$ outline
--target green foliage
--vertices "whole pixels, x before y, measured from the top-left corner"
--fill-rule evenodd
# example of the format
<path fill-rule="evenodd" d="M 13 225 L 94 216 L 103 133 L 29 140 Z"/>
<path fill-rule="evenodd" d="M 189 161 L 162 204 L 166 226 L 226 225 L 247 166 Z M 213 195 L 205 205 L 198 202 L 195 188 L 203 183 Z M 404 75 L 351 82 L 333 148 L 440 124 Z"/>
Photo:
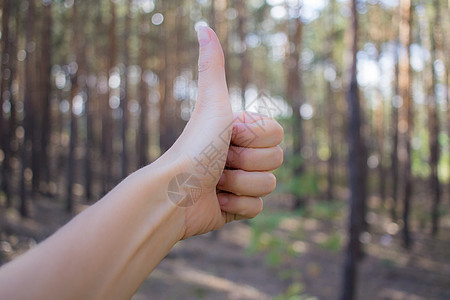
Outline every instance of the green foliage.
<path fill-rule="evenodd" d="M 325 220 L 336 220 L 342 217 L 345 207 L 345 202 L 332 201 L 334 202 L 316 202 L 307 207 L 307 216 L 313 218 Z"/>
<path fill-rule="evenodd" d="M 269 265 L 273 266 L 277 266 L 281 264 L 284 255 L 287 254 L 286 242 L 272 233 L 263 232 L 259 229 L 253 228 L 253 232 L 249 247 L 247 249 L 247 253 L 252 254 L 263 250 L 266 254 L 265 262 Z"/>
<path fill-rule="evenodd" d="M 290 242 L 284 237 L 277 235 L 277 231 L 282 220 L 287 218 L 298 217 L 303 214 L 302 210 L 294 212 L 268 213 L 263 213 L 257 218 L 250 220 L 251 230 L 252 228 L 252 234 L 249 245 L 247 249 L 247 253 L 252 254 L 259 252 L 265 252 L 266 256 L 265 262 L 271 266 L 279 266 L 283 261 L 284 257 L 297 255 L 297 253 L 293 250 Z"/>
<path fill-rule="evenodd" d="M 282 269 L 278 274 L 278 278 L 282 280 L 292 280 L 299 281 L 301 277 L 302 272 L 298 270 L 294 269 Z"/>
<path fill-rule="evenodd" d="M 278 180 L 280 184 L 280 190 L 291 193 L 297 197 L 301 198 L 317 196 L 319 193 L 318 180 L 318 176 L 315 171 L 307 170 L 298 175 L 295 174 L 295 170 L 299 168 L 304 162 L 304 159 L 301 154 L 292 155 L 285 159 L 285 163 L 278 169 L 276 173 Z"/>
<path fill-rule="evenodd" d="M 449 183 L 450 181 L 450 153 L 446 152 L 441 155 L 438 167 L 439 178 L 441 179 L 443 183 Z"/>
<path fill-rule="evenodd" d="M 328 236 L 320 245 L 323 248 L 330 251 L 335 252 L 339 252 L 341 249 L 343 241 L 343 239 L 340 233 L 336 232 L 334 232 Z"/>
<path fill-rule="evenodd" d="M 289 189 L 294 195 L 301 198 L 309 196 L 309 197 L 313 196 L 317 196 L 319 191 L 317 183 L 317 174 L 310 172 L 306 172 L 298 176 L 294 176 L 290 182 L 288 183 Z"/>
<path fill-rule="evenodd" d="M 297 282 L 292 284 L 291 284 L 286 291 L 282 294 L 275 297 L 274 300 L 313 300 L 318 298 L 311 296 L 310 296 L 306 294 L 303 294 L 304 288 L 303 284 Z"/>
<path fill-rule="evenodd" d="M 383 259 L 382 261 L 382 265 L 387 268 L 390 269 L 396 268 L 397 264 L 394 260 L 387 259 Z"/>
<path fill-rule="evenodd" d="M 305 238 L 306 234 L 306 232 L 303 226 L 300 226 L 292 233 L 293 237 L 294 238 L 298 240 L 303 240 Z"/>
<path fill-rule="evenodd" d="M 209 291 L 206 289 L 200 286 L 194 286 L 192 290 L 193 294 L 199 299 L 203 299 L 204 298 L 208 295 Z"/>

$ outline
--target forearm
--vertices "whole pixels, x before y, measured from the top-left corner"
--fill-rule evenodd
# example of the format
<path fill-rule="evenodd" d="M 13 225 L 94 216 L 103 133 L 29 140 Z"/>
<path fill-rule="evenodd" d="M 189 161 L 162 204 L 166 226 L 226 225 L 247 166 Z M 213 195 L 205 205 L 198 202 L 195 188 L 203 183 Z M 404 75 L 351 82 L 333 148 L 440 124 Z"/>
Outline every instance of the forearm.
<path fill-rule="evenodd" d="M 0 270 L 0 288 L 2 295 L 9 299 L 46 299 L 50 296 L 55 299 L 82 299 L 95 298 L 122 299 L 131 296 L 145 278 L 183 235 L 184 213 L 167 199 L 167 184 L 176 172 L 176 166 L 172 163 L 158 161 L 132 174 L 101 200 L 75 218 L 51 237 L 25 255 Z"/>

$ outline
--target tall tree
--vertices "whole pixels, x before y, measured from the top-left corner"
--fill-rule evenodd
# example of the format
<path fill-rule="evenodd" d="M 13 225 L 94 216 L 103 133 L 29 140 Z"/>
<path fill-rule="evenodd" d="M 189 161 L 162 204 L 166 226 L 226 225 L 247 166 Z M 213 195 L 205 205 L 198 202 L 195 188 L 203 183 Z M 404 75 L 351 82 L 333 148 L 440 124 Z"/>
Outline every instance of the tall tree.
<path fill-rule="evenodd" d="M 9 67 L 9 63 L 10 59 L 9 54 L 9 48 L 10 44 L 9 39 L 9 24 L 11 5 L 11 1 L 5 0 L 2 6 L 2 17 L 1 34 L 2 32 L 1 41 L 1 50 L 0 89 L 0 104 L 3 104 L 4 101 L 9 101 L 9 99 L 4 99 L 3 95 L 7 89 L 8 83 L 8 78 L 7 74 L 10 74 L 11 71 Z M 3 137 L 4 128 L 6 123 L 6 119 L 4 118 L 3 109 L 0 114 L 0 137 Z M 3 140 L 0 140 L 0 149 L 4 150 L 6 145 Z"/>
<path fill-rule="evenodd" d="M 92 160 L 93 162 L 94 149 L 96 146 L 96 136 L 94 130 L 94 117 L 95 107 L 94 99 L 98 99 L 99 95 L 96 88 L 97 82 L 95 75 L 88 73 L 96 69 L 95 68 L 97 61 L 93 62 L 87 59 L 86 60 L 86 75 L 88 75 L 87 83 L 85 107 L 86 134 L 85 145 L 84 170 L 84 185 L 86 202 L 90 202 L 92 198 L 93 188 L 92 182 L 94 178 L 93 173 Z M 90 5 L 88 9 L 86 9 L 86 19 L 89 20 L 93 17 L 97 19 L 97 21 L 94 26 L 98 24 L 101 19 L 100 5 L 97 1 L 97 3 Z M 89 49 L 83 52 L 85 54 L 88 50 L 94 52 L 97 45 L 92 38 L 93 34 L 91 37 L 86 43 Z"/>
<path fill-rule="evenodd" d="M 230 82 L 230 77 L 229 52 L 229 24 L 228 19 L 226 16 L 229 4 L 229 0 L 215 0 L 215 14 L 216 18 L 214 23 L 216 32 L 218 36 L 222 46 L 225 60 L 225 71 L 227 82 Z"/>
<path fill-rule="evenodd" d="M 113 168 L 113 126 L 112 113 L 110 105 L 110 100 L 112 95 L 110 86 L 108 86 L 106 96 L 105 103 L 103 108 L 102 137 L 102 144 L 103 152 L 102 150 L 103 160 L 103 194 L 106 194 L 112 188 Z M 108 81 L 108 85 L 113 74 L 114 68 L 116 66 L 117 52 L 116 24 L 117 20 L 116 7 L 116 3 L 112 0 L 109 5 L 110 9 L 110 19 L 108 27 L 108 57 L 106 69 Z"/>
<path fill-rule="evenodd" d="M 70 63 L 77 66 L 77 68 L 71 75 L 71 89 L 69 102 L 70 104 L 70 136 L 69 149 L 67 173 L 67 194 L 66 209 L 68 212 L 72 212 L 74 207 L 73 190 L 75 171 L 75 147 L 77 146 L 78 134 L 78 121 L 75 113 L 74 104 L 74 100 L 80 96 L 80 82 L 83 78 L 80 73 L 82 73 L 83 63 L 81 63 L 82 57 L 83 42 L 81 41 L 79 24 L 83 24 L 79 20 L 79 6 L 81 5 L 81 1 L 74 1 L 72 12 L 72 41 L 75 47 L 73 56 L 74 60 Z"/>
<path fill-rule="evenodd" d="M 214 30 L 216 30 L 216 2 L 215 0 L 211 0 L 209 15 L 209 26 Z"/>
<path fill-rule="evenodd" d="M 10 103 L 9 116 L 10 121 L 15 120 L 15 109 L 12 92 L 12 84 L 15 73 L 14 56 L 15 54 L 14 31 L 11 35 L 10 26 L 10 19 L 14 19 L 12 1 L 8 0 L 4 0 L 2 9 L 1 50 L 0 91 L 0 103 L 3 107 L 4 103 Z M 8 119 L 1 108 L 0 115 L 0 148 L 3 152 L 3 160 L 1 164 L 1 190 L 5 193 L 7 208 L 12 206 L 10 173 L 11 173 L 10 157 L 11 151 L 10 143 L 12 124 L 8 123 Z"/>
<path fill-rule="evenodd" d="M 32 101 L 34 90 L 34 57 L 35 35 L 34 24 L 36 7 L 35 0 L 28 0 L 27 17 L 27 21 L 25 26 L 26 44 L 26 52 L 24 86 L 24 117 L 23 121 L 24 133 L 21 155 L 21 166 L 20 195 L 21 199 L 20 210 L 21 215 L 25 217 L 29 216 L 27 185 L 27 180 L 30 176 L 31 166 L 29 157 L 30 149 L 32 153 L 33 129 L 34 122 L 33 115 L 33 101 Z"/>
<path fill-rule="evenodd" d="M 52 13 L 52 2 L 44 2 L 43 5 L 42 26 L 43 26 L 41 34 L 40 70 L 41 114 L 41 124 L 40 126 L 41 130 L 40 143 L 41 147 L 40 160 L 40 167 L 42 170 L 42 178 L 48 183 L 50 175 L 49 170 L 49 145 L 52 125 L 51 122 L 51 109 L 50 105 L 51 91 L 51 69 L 52 65 L 51 60 L 53 47 L 52 46 L 52 26 L 53 22 Z"/>
<path fill-rule="evenodd" d="M 148 20 L 142 11 L 140 11 L 138 19 L 138 31 L 140 47 L 139 48 L 139 61 L 141 68 L 141 78 L 138 87 L 138 96 L 140 107 L 140 112 L 138 130 L 136 141 L 136 145 L 138 158 L 138 167 L 144 166 L 149 162 L 148 153 L 149 140 L 148 119 L 149 110 L 148 97 L 148 87 L 146 81 L 144 80 L 144 76 L 147 66 L 146 62 L 148 54 Z"/>
<path fill-rule="evenodd" d="M 160 63 L 158 72 L 159 76 L 162 80 L 160 84 L 160 93 L 161 97 L 159 107 L 160 111 L 159 118 L 160 144 L 161 153 L 163 153 L 169 149 L 176 140 L 176 133 L 175 128 L 177 112 L 176 109 L 176 105 L 173 93 L 174 81 L 175 75 L 174 64 L 176 60 L 175 54 L 176 47 L 174 47 L 175 39 L 165 38 L 173 35 L 176 21 L 176 10 L 171 2 L 164 2 L 160 5 L 165 16 L 163 24 L 160 25 L 161 34 L 160 38 L 162 38 L 160 50 L 162 59 Z"/>
<path fill-rule="evenodd" d="M 333 79 L 329 78 L 326 78 L 326 104 L 328 141 L 328 146 L 330 150 L 330 155 L 327 162 L 327 194 L 326 199 L 330 201 L 334 199 L 334 177 L 336 162 L 335 155 L 335 127 L 336 123 L 335 118 L 335 95 L 331 84 Z M 334 68 L 336 67 L 333 56 L 336 37 L 335 26 L 336 0 L 331 0 L 330 3 L 329 31 L 326 43 L 326 60 L 327 68 Z"/>
<path fill-rule="evenodd" d="M 246 1 L 242 0 L 236 0 L 237 20 L 237 31 L 239 38 L 240 48 L 239 46 L 240 70 L 240 81 L 241 97 L 242 101 L 241 105 L 241 109 L 245 110 L 246 106 L 245 99 L 245 93 L 248 85 L 250 81 L 250 62 L 248 56 L 246 43 L 247 27 L 246 29 L 247 12 Z"/>
<path fill-rule="evenodd" d="M 442 42 L 444 55 L 446 70 L 444 76 L 444 83 L 447 87 L 446 99 L 447 111 L 446 109 L 447 131 L 447 135 L 450 136 L 450 78 L 449 74 L 450 70 L 450 42 L 446 34 L 442 34 Z M 444 30 L 449 28 L 450 24 L 449 18 L 444 18 L 441 24 L 441 32 L 447 32 Z M 450 3 L 448 0 L 445 10 L 446 16 L 450 16 Z M 447 191 L 447 195 L 450 195 L 450 181 L 449 179 Z M 450 169 L 450 154 L 449 156 L 448 168 Z M 449 144 L 448 150 L 450 153 L 450 142 Z"/>
<path fill-rule="evenodd" d="M 127 13 L 125 19 L 125 27 L 124 34 L 123 38 L 125 47 L 124 52 L 124 58 L 125 74 L 123 79 L 124 83 L 123 90 L 123 95 L 121 98 L 120 104 L 122 113 L 121 136 L 122 141 L 121 166 L 121 178 L 125 178 L 128 173 L 127 135 L 128 123 L 128 108 L 129 88 L 128 81 L 129 61 L 130 59 L 129 54 L 131 49 L 130 46 L 131 24 L 131 10 L 132 0 L 127 0 Z"/>
<path fill-rule="evenodd" d="M 412 9 L 411 0 L 400 0 L 400 15 L 399 38 L 401 50 L 399 57 L 399 92 L 402 102 L 402 106 L 400 107 L 398 128 L 401 139 L 399 142 L 399 160 L 402 166 L 403 190 L 403 243 L 405 248 L 409 248 L 411 244 L 409 217 L 411 203 L 412 189 L 411 154 L 411 142 L 413 127 L 413 103 L 411 95 L 411 77 L 410 56 L 411 34 L 411 25 Z"/>
<path fill-rule="evenodd" d="M 362 251 L 361 247 L 360 236 L 364 228 L 364 218 L 366 194 L 366 148 L 361 132 L 363 125 L 360 106 L 361 107 L 356 73 L 358 45 L 358 23 L 357 0 L 351 0 L 351 9 L 352 13 L 351 18 L 351 50 L 352 56 L 350 74 L 350 81 L 347 93 L 347 100 L 349 112 L 348 137 L 348 147 L 349 149 L 348 158 L 350 193 L 350 208 L 348 234 L 349 235 L 345 259 L 342 289 L 340 295 L 340 299 L 345 300 L 350 300 L 355 298 L 358 261 L 361 257 Z"/>
<path fill-rule="evenodd" d="M 399 30 L 396 30 L 395 51 L 395 70 L 394 91 L 394 95 L 392 98 L 391 125 L 390 127 L 392 138 L 391 163 L 391 167 L 392 189 L 390 213 L 392 221 L 395 222 L 397 221 L 397 214 L 399 182 L 399 162 L 398 155 L 399 133 L 399 103 L 401 102 L 399 92 L 399 49 L 400 47 Z M 400 25 L 400 8 L 398 8 L 397 13 L 394 15 L 397 20 L 398 25 Z"/>
<path fill-rule="evenodd" d="M 376 87 L 375 98 L 378 106 L 374 113 L 372 120 L 373 133 L 375 137 L 374 142 L 378 159 L 378 165 L 377 169 L 378 173 L 378 192 L 382 204 L 384 207 L 386 195 L 386 169 L 384 165 L 385 141 L 385 103 L 383 93 L 383 89 L 380 79 Z M 387 27 L 392 25 L 385 19 L 387 13 L 382 10 L 379 6 L 374 6 L 369 18 L 369 22 L 371 25 L 368 33 L 370 38 L 374 43 L 376 47 L 376 57 L 379 73 L 382 74 L 382 64 L 381 60 L 382 45 L 386 40 L 386 35 L 393 31 Z"/>
<path fill-rule="evenodd" d="M 286 61 L 287 75 L 285 91 L 287 100 L 291 105 L 293 109 L 293 123 L 292 127 L 293 137 L 293 153 L 298 155 L 301 151 L 302 143 L 302 134 L 303 130 L 302 125 L 302 120 L 300 114 L 300 110 L 303 100 L 303 83 L 300 65 L 300 55 L 302 46 L 303 26 L 300 17 L 289 19 L 287 24 L 288 48 L 288 56 Z M 294 171 L 294 175 L 297 179 L 302 174 L 304 169 L 303 162 L 299 162 Z M 294 208 L 298 208 L 302 203 L 304 199 L 296 196 Z M 298 2 L 296 8 L 299 12 L 301 8 Z"/>
<path fill-rule="evenodd" d="M 437 57 L 437 53 L 440 49 L 441 36 L 439 31 L 441 28 L 440 7 L 439 0 L 433 0 L 433 16 L 432 18 L 434 23 L 429 26 L 431 41 L 431 54 L 432 58 L 431 69 L 431 85 L 429 86 L 428 101 L 428 111 L 429 131 L 430 141 L 429 145 L 430 151 L 430 166 L 431 170 L 430 177 L 430 186 L 432 197 L 432 208 L 431 212 L 432 226 L 432 235 L 436 237 L 439 227 L 439 219 L 440 193 L 440 186 L 438 172 L 438 167 L 440 155 L 438 138 L 439 134 L 438 96 L 435 91 L 438 80 L 435 64 Z"/>

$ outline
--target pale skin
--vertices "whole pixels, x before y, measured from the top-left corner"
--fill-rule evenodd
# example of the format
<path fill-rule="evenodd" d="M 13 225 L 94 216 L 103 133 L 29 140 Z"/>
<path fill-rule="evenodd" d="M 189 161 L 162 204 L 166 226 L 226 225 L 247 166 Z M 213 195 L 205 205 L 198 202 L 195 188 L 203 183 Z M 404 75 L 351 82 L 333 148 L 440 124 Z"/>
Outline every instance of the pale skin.
<path fill-rule="evenodd" d="M 176 243 L 191 236 L 215 230 L 234 220 L 253 218 L 261 212 L 263 205 L 261 197 L 273 192 L 276 184 L 275 176 L 270 172 L 281 165 L 284 154 L 278 145 L 283 137 L 283 129 L 276 121 L 270 118 L 246 112 L 232 113 L 225 78 L 223 53 L 218 38 L 210 28 L 202 27 L 197 30 L 200 47 L 199 64 L 198 97 L 194 112 L 182 134 L 171 148 L 155 162 L 131 174 L 97 203 L 84 211 L 50 237 L 28 252 L 0 268 L 0 296 L 6 299 L 129 299 L 139 286 Z M 169 182 L 180 173 L 193 174 L 201 183 L 201 192 L 193 205 L 186 207 L 177 206 L 168 197 Z M 223 159 L 208 160 L 204 153 L 212 144 Z"/>

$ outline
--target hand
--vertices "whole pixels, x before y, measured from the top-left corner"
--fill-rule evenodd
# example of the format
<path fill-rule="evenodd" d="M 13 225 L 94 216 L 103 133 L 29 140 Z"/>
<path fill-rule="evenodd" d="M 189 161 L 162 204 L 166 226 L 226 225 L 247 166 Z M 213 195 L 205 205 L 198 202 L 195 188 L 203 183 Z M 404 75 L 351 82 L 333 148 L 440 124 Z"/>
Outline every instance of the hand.
<path fill-rule="evenodd" d="M 183 238 L 221 228 L 225 223 L 235 220 L 255 217 L 263 208 L 262 197 L 275 190 L 276 182 L 275 176 L 270 172 L 281 165 L 283 158 L 283 151 L 278 145 L 283 137 L 283 129 L 276 121 L 267 117 L 247 112 L 232 113 L 225 77 L 223 52 L 219 41 L 212 29 L 203 26 L 197 30 L 200 47 L 199 62 L 198 97 L 195 109 L 191 118 L 182 134 L 171 149 L 164 155 L 170 160 L 176 160 L 178 165 L 177 172 L 168 187 L 169 198 L 185 211 L 185 227 Z M 178 191 L 184 187 L 184 192 Z"/>

